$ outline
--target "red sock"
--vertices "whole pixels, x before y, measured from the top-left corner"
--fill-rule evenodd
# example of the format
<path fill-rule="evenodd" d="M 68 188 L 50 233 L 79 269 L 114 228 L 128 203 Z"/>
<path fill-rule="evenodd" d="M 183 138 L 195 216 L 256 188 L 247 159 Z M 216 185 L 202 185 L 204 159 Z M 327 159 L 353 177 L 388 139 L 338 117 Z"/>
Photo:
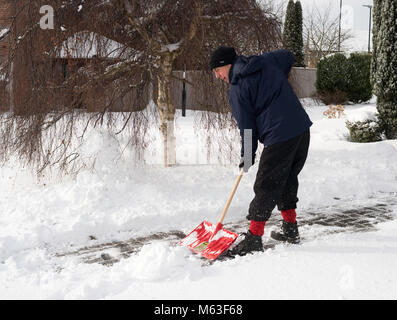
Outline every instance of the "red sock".
<path fill-rule="evenodd" d="M 288 210 L 283 210 L 282 209 L 281 214 L 285 222 L 294 223 L 296 222 L 296 213 L 295 209 L 290 209 Z"/>
<path fill-rule="evenodd" d="M 257 221 L 251 220 L 250 227 L 249 229 L 253 235 L 258 236 L 263 236 L 264 234 L 264 229 L 266 222 L 267 221 Z"/>

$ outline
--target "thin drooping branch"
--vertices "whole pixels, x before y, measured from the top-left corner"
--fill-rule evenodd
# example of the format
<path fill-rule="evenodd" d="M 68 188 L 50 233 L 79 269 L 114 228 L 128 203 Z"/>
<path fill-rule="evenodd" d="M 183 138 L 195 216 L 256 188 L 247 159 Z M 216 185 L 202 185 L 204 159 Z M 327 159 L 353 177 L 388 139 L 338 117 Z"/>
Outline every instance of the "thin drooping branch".
<path fill-rule="evenodd" d="M 240 54 L 262 53 L 280 46 L 280 22 L 265 1 L 260 4 L 253 0 L 212 0 L 94 0 L 90 1 L 72 0 L 21 0 L 16 3 L 15 12 L 7 37 L 10 41 L 10 52 L 6 78 L 11 80 L 13 109 L 11 114 L 1 116 L 0 155 L 4 159 L 14 154 L 37 167 L 38 173 L 55 164 L 64 169 L 80 158 L 74 148 L 76 140 L 81 142 L 89 128 L 105 124 L 116 135 L 126 131 L 131 133 L 131 146 L 142 150 L 146 146 L 145 133 L 152 119 L 158 119 L 166 140 L 173 135 L 176 108 L 173 96 L 173 85 L 179 77 L 175 76 L 175 70 L 185 70 L 197 73 L 197 78 L 180 80 L 192 88 L 194 107 L 208 112 L 199 121 L 207 128 L 223 128 L 234 124 L 228 111 L 227 87 L 215 81 L 208 67 L 209 54 L 219 45 L 234 46 Z M 39 7 L 45 4 L 54 6 L 56 24 L 54 30 L 41 30 L 36 22 L 40 20 Z M 157 105 L 157 110 L 146 108 L 151 100 Z M 77 132 L 76 125 L 82 122 L 81 131 Z"/>

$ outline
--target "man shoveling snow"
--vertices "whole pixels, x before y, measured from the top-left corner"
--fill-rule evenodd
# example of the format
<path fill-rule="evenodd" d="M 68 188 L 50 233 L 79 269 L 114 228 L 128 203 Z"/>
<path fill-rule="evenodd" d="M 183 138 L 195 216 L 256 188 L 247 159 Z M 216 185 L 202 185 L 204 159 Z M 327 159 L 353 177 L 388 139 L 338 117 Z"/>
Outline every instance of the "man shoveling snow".
<path fill-rule="evenodd" d="M 241 160 L 239 167 L 246 171 L 253 165 L 259 140 L 265 146 L 260 159 L 254 187 L 255 196 L 250 204 L 247 218 L 250 222 L 250 227 L 244 238 L 230 253 L 234 255 L 243 255 L 255 251 L 263 251 L 262 237 L 265 225 L 276 205 L 281 212 L 283 219 L 283 223 L 280 232 L 272 232 L 271 236 L 277 240 L 293 243 L 299 243 L 300 239 L 296 219 L 296 209 L 298 185 L 298 176 L 304 165 L 307 157 L 310 139 L 310 133 L 309 129 L 312 123 L 288 81 L 288 76 L 294 62 L 293 54 L 286 50 L 279 50 L 263 54 L 246 57 L 237 55 L 233 47 L 219 47 L 211 56 L 210 66 L 216 77 L 230 84 L 229 97 L 232 113 L 237 122 L 242 138 Z M 249 147 L 244 146 L 244 140 L 247 145 L 247 133 L 253 137 L 248 142 Z"/>

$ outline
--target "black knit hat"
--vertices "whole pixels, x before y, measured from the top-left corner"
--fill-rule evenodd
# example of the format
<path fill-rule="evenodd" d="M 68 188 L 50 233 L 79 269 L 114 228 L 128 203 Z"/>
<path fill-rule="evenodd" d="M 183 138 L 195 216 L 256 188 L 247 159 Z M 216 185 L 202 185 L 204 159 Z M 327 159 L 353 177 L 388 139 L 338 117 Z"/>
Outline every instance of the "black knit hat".
<path fill-rule="evenodd" d="M 211 71 L 215 68 L 227 65 L 233 63 L 237 56 L 237 55 L 234 48 L 232 47 L 225 47 L 221 46 L 213 52 L 212 57 L 211 55 L 210 65 Z"/>

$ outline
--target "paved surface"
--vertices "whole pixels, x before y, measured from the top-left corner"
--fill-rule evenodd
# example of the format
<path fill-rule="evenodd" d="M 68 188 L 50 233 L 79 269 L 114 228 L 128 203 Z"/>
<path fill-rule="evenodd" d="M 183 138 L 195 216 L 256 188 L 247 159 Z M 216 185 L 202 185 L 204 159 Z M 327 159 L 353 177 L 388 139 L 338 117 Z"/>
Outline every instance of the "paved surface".
<path fill-rule="evenodd" d="M 393 195 L 385 197 L 381 200 L 374 199 L 374 203 L 369 206 L 356 207 L 352 202 L 349 206 L 354 206 L 354 209 L 347 209 L 345 203 L 341 206 L 327 207 L 317 209 L 323 213 L 313 212 L 307 212 L 298 219 L 298 225 L 302 229 L 310 225 L 312 232 L 310 237 L 305 236 L 305 233 L 301 231 L 301 238 L 303 242 L 321 238 L 330 234 L 345 232 L 366 232 L 376 230 L 377 224 L 395 219 L 396 217 L 393 213 L 393 209 L 397 204 L 397 196 Z M 93 245 L 77 249 L 77 250 L 57 254 L 56 256 L 78 256 L 82 262 L 89 263 L 100 263 L 104 265 L 111 265 L 139 251 L 143 245 L 159 240 L 168 241 L 172 245 L 176 245 L 180 239 L 184 238 L 185 234 L 180 231 L 168 231 L 170 232 L 159 233 L 137 238 L 133 238 L 126 241 L 117 241 Z M 225 228 L 237 233 L 245 232 L 248 227 L 248 220 L 241 220 L 225 224 Z M 280 219 L 275 212 L 267 223 L 266 228 L 276 228 L 276 226 L 281 225 Z M 271 249 L 280 243 L 270 239 L 264 239 L 264 249 Z M 317 227 L 320 232 L 314 232 Z M 111 255 L 107 251 L 111 250 Z"/>

